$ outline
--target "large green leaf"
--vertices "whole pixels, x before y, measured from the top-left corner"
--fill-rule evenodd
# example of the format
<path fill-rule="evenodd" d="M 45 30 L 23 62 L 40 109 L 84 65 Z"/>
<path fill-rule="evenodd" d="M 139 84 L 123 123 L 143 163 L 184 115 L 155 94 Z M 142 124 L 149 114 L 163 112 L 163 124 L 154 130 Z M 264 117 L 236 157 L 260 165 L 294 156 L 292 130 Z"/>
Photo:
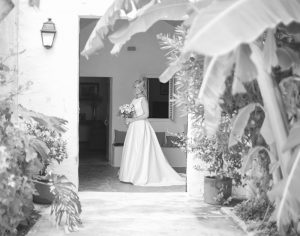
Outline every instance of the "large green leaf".
<path fill-rule="evenodd" d="M 296 73 L 300 75 L 299 64 L 300 66 L 300 58 L 298 52 L 288 47 L 281 47 L 276 50 L 277 55 L 278 59 L 278 63 L 283 70 L 290 69 L 288 68 L 293 67 L 294 74 L 295 73 Z"/>
<path fill-rule="evenodd" d="M 269 146 L 273 144 L 275 142 L 274 135 L 271 128 L 269 120 L 269 116 L 267 112 L 265 112 L 265 116 L 262 126 L 260 130 L 261 135 L 262 135 L 266 142 Z"/>
<path fill-rule="evenodd" d="M 250 49 L 249 45 L 243 44 L 242 45 L 238 47 L 235 53 L 235 65 L 234 78 L 232 88 L 232 94 L 242 93 L 246 93 L 247 92 L 244 86 L 243 87 L 243 83 L 249 82 L 255 79 L 257 75 L 257 70 L 250 57 L 251 53 L 251 49 Z"/>
<path fill-rule="evenodd" d="M 133 18 L 137 16 L 137 11 L 146 7 L 148 3 L 151 5 L 157 2 L 157 0 L 115 0 L 98 22 L 86 43 L 85 47 L 81 54 L 87 58 L 92 54 L 104 47 L 104 43 L 103 41 L 115 24 L 118 19 L 124 19 Z"/>
<path fill-rule="evenodd" d="M 219 99 L 223 93 L 225 88 L 225 81 L 228 76 L 232 73 L 232 69 L 234 62 L 234 56 L 233 52 L 223 56 L 215 57 L 211 60 L 209 64 L 205 73 L 199 94 L 199 101 L 204 107 L 204 115 L 207 135 L 210 136 L 214 135 L 217 129 L 221 116 L 221 109 L 219 105 Z"/>
<path fill-rule="evenodd" d="M 275 29 L 268 29 L 264 48 L 263 47 L 263 52 L 264 60 L 266 68 L 269 73 L 271 72 L 271 68 L 277 66 L 278 64 L 278 60 L 276 52 L 277 48 L 275 37 L 274 38 Z"/>
<path fill-rule="evenodd" d="M 250 169 L 252 168 L 252 164 L 255 157 L 256 156 L 260 153 L 258 152 L 264 151 L 268 153 L 270 160 L 270 167 L 273 169 L 269 172 L 273 171 L 271 172 L 275 171 L 275 169 L 279 167 L 279 165 L 274 155 L 266 148 L 262 146 L 257 146 L 255 147 L 250 149 L 247 155 L 244 157 L 243 158 L 242 164 L 241 173 L 244 174 Z"/>
<path fill-rule="evenodd" d="M 0 22 L 5 18 L 14 7 L 14 5 L 12 1 L 10 0 L 0 0 Z"/>
<path fill-rule="evenodd" d="M 34 138 L 32 139 L 31 139 L 29 143 L 30 147 L 32 147 L 36 152 L 40 154 L 40 155 L 43 160 L 47 160 L 48 158 L 48 154 L 50 151 L 45 142 L 42 141 L 38 139 Z"/>
<path fill-rule="evenodd" d="M 255 66 L 250 57 L 251 53 L 251 49 L 250 49 L 249 45 L 243 44 L 241 46 L 237 48 L 235 61 L 236 66 L 235 71 L 235 77 L 241 81 L 242 82 L 250 82 L 256 78 L 257 76 L 257 71 Z"/>
<path fill-rule="evenodd" d="M 255 110 L 257 106 L 260 106 L 262 108 L 260 104 L 256 103 L 251 103 L 241 109 L 238 113 L 238 114 L 234 120 L 232 126 L 232 130 L 230 134 L 229 141 L 229 147 L 236 145 L 241 139 L 244 133 L 244 131 L 248 123 L 251 113 Z"/>
<path fill-rule="evenodd" d="M 300 122 L 295 122 L 297 123 L 294 123 L 289 133 L 288 138 L 284 147 L 283 151 L 289 150 L 299 145 L 300 143 Z"/>
<path fill-rule="evenodd" d="M 273 28 L 281 22 L 288 24 L 293 21 L 300 21 L 300 4 L 299 0 L 271 0 L 216 0 L 209 6 L 199 11 L 198 15 L 195 19 L 193 23 L 185 45 L 184 52 L 195 51 L 201 54 L 212 56 L 222 55 L 231 51 L 242 43 L 249 43 L 255 40 L 268 28 Z M 223 8 L 219 6 L 223 4 Z"/>
<path fill-rule="evenodd" d="M 166 70 L 161 74 L 159 78 L 160 82 L 165 83 L 169 81 L 177 72 L 181 70 L 183 62 L 184 63 L 187 59 L 188 61 L 189 55 L 187 54 L 180 56 L 177 60 L 170 64 Z"/>
<path fill-rule="evenodd" d="M 111 52 L 113 54 L 118 53 L 122 47 L 134 34 L 147 31 L 154 23 L 160 20 L 184 20 L 187 14 L 187 10 L 190 8 L 190 4 L 188 0 L 165 0 L 153 5 L 142 11 L 140 10 L 138 13 L 138 17 L 131 21 L 129 25 L 117 31 L 108 37 L 113 44 L 115 44 Z"/>
<path fill-rule="evenodd" d="M 277 220 L 277 224 L 279 231 L 282 235 L 286 235 L 286 230 L 292 222 L 297 224 L 299 223 L 300 201 L 300 190 L 299 186 L 300 172 L 300 151 L 295 152 L 296 156 L 295 160 L 292 166 L 291 170 L 286 178 L 285 178 L 272 188 L 268 195 L 271 201 L 277 202 L 275 200 L 281 199 L 279 203 L 276 207 L 274 214 Z"/>

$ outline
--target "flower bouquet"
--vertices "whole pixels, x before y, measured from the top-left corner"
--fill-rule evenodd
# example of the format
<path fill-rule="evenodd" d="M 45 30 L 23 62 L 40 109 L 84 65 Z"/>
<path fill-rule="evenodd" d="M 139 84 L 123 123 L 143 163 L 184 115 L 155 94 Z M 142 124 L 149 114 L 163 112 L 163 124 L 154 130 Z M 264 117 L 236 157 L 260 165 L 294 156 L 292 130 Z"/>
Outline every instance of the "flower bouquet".
<path fill-rule="evenodd" d="M 135 109 L 133 104 L 125 104 L 119 107 L 119 113 L 120 117 L 122 117 L 124 119 L 129 118 L 133 118 L 133 117 L 135 113 Z"/>

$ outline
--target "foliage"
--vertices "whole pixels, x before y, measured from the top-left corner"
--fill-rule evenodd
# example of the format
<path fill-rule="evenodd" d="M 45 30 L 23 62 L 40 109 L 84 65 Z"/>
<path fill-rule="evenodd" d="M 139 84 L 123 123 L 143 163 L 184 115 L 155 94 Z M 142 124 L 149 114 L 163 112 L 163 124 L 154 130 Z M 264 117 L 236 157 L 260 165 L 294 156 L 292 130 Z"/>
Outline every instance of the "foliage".
<path fill-rule="evenodd" d="M 300 21 L 300 17 L 296 12 L 300 10 L 300 3 L 296 0 L 289 1 L 279 0 L 270 1 L 266 0 L 245 0 L 241 2 L 233 0 L 225 1 L 218 0 L 216 1 L 211 1 L 210 5 L 202 8 L 192 22 L 191 27 L 191 31 L 185 44 L 184 52 L 192 51 L 203 55 L 212 56 L 216 56 L 223 55 L 235 49 L 240 45 L 244 43 L 248 43 L 252 42 L 260 36 L 265 29 L 269 28 L 274 28 L 278 23 L 282 22 L 287 25 L 293 21 Z M 255 20 L 249 21 L 249 19 L 253 19 L 252 14 L 256 15 Z"/>
<path fill-rule="evenodd" d="M 26 225 L 19 225 L 17 228 L 17 232 L 18 230 L 17 236 L 23 236 L 27 235 L 30 230 L 40 218 L 41 216 L 40 212 L 35 209 L 34 209 L 32 213 L 27 221 L 28 221 L 28 224 Z"/>
<path fill-rule="evenodd" d="M 51 206 L 51 214 L 55 215 L 56 224 L 60 225 L 64 216 L 65 218 L 65 231 L 70 232 L 77 230 L 79 226 L 83 224 L 80 218 L 81 211 L 81 204 L 78 197 L 77 193 L 74 191 L 75 187 L 72 183 L 67 180 L 65 176 L 54 175 L 50 175 L 50 179 L 54 182 L 51 188 L 51 191 L 55 196 L 54 200 Z"/>
<path fill-rule="evenodd" d="M 0 3 L 0 22 L 4 19 L 13 8 L 14 6 L 13 2 L 10 0 L 1 0 Z"/>
<path fill-rule="evenodd" d="M 66 141 L 62 139 L 62 137 L 61 133 L 43 126 L 36 122 L 27 122 L 26 125 L 28 134 L 33 136 L 39 140 L 45 143 L 49 150 L 49 152 L 46 156 L 46 158 L 39 154 L 38 157 L 39 161 L 42 163 L 43 167 L 41 171 L 40 170 L 40 175 L 46 176 L 46 169 L 53 159 L 54 160 L 59 164 L 65 159 L 67 158 L 66 143 Z"/>
<path fill-rule="evenodd" d="M 186 116 L 188 114 L 192 114 L 195 119 L 203 115 L 203 108 L 197 101 L 199 90 L 202 82 L 203 70 L 204 58 L 198 55 L 194 55 L 181 62 L 181 69 L 174 75 L 175 83 L 175 89 L 174 98 L 175 104 L 180 110 L 182 116 Z M 186 26 L 180 25 L 175 28 L 175 33 L 173 37 L 166 35 L 161 34 L 156 37 L 160 40 L 161 49 L 168 50 L 166 57 L 170 64 L 174 63 L 178 58 L 181 52 L 188 30 Z"/>
<path fill-rule="evenodd" d="M 180 132 L 176 133 L 168 132 L 172 135 L 176 137 L 176 139 L 175 140 L 171 140 L 171 143 L 178 147 L 181 151 L 186 153 L 188 151 L 187 149 L 187 145 L 188 141 L 187 134 L 183 133 L 185 132 Z"/>
<path fill-rule="evenodd" d="M 254 225 L 255 222 L 255 229 L 253 226 L 248 230 L 257 230 L 261 231 L 265 228 L 267 228 L 264 222 L 269 220 L 271 213 L 274 209 L 274 206 L 269 204 L 271 203 L 265 199 L 253 198 L 250 199 L 245 201 L 235 206 L 234 209 L 235 214 L 239 217 L 249 225 Z M 278 233 L 277 231 L 276 224 L 272 224 L 272 230 Z M 274 234 L 263 234 L 266 235 L 276 235 Z M 260 222 L 258 226 L 256 222 Z"/>
<path fill-rule="evenodd" d="M 239 185 L 241 184 L 241 176 L 240 172 L 241 164 L 241 158 L 242 150 L 234 149 L 229 149 L 228 146 L 229 135 L 231 130 L 230 125 L 231 121 L 229 115 L 223 115 L 222 120 L 220 123 L 218 130 L 215 136 L 209 137 L 205 135 L 200 136 L 199 140 L 195 140 L 195 146 L 192 151 L 195 152 L 197 157 L 204 161 L 207 165 L 207 170 L 214 176 L 221 178 L 228 177 L 234 179 L 234 184 Z"/>
<path fill-rule="evenodd" d="M 141 11 L 143 12 L 150 6 L 157 2 L 152 0 L 133 0 L 135 1 L 129 0 L 120 0 L 112 3 L 111 5 L 100 19 L 91 35 L 91 36 L 87 42 L 85 48 L 80 54 L 88 58 L 91 54 L 104 47 L 104 43 L 103 42 L 104 38 L 108 35 L 115 24 L 118 20 L 124 18 L 124 15 L 127 16 L 128 20 L 137 18 L 137 11 Z"/>
<path fill-rule="evenodd" d="M 26 219 L 28 219 L 33 209 L 32 196 L 34 192 L 34 187 L 29 178 L 32 172 L 40 164 L 35 160 L 26 161 L 26 156 L 24 150 L 25 148 L 22 144 L 17 147 L 8 143 L 2 139 L 1 141 L 0 154 L 1 161 L 0 170 L 0 220 L 0 235 L 12 234 L 16 234 L 16 227 L 21 223 L 26 225 Z M 22 143 L 24 135 L 17 138 L 13 137 L 13 140 Z M 12 141 L 11 136 L 10 135 L 7 140 Z M 18 134 L 15 131 L 13 135 Z"/>
<path fill-rule="evenodd" d="M 49 159 L 48 153 L 59 162 L 65 157 L 65 144 L 61 139 L 59 132 L 65 131 L 64 127 L 66 121 L 55 117 L 51 117 L 32 111 L 20 106 L 15 106 L 14 102 L 16 95 L 27 89 L 30 84 L 13 89 L 14 82 L 16 78 L 16 71 L 11 69 L 5 62 L 10 56 L 0 60 L 0 72 L 1 84 L 0 88 L 1 92 L 0 99 L 0 235 L 16 235 L 18 226 L 22 224 L 28 224 L 33 210 L 32 196 L 36 191 L 32 179 L 43 167 L 41 160 Z M 31 131 L 28 133 L 28 124 L 36 124 L 31 127 Z M 79 200 L 74 198 L 68 200 L 75 200 L 77 205 Z M 56 184 L 59 184 L 58 179 Z M 73 195 L 77 193 L 72 192 Z"/>
<path fill-rule="evenodd" d="M 13 108 L 13 103 L 14 93 L 8 92 L 6 96 L 1 97 L 0 102 L 0 235 L 11 235 L 16 234 L 16 229 L 19 224 L 25 224 L 33 209 L 32 195 L 35 191 L 33 184 L 31 181 L 33 173 L 36 173 L 41 167 L 40 161 L 36 158 L 37 154 L 37 149 L 31 145 L 32 137 L 28 135 L 22 127 L 14 122 L 15 114 Z M 10 82 L 13 78 L 14 74 L 7 65 L 1 67 L 6 69 L 0 71 L 2 76 L 1 85 L 1 90 L 9 87 Z M 0 64 L 4 65 L 1 61 Z"/>
<path fill-rule="evenodd" d="M 188 140 L 186 136 L 182 134 L 178 134 L 179 141 L 177 144 L 180 148 L 186 151 L 196 153 L 196 156 L 204 161 L 207 165 L 209 171 L 215 175 L 221 177 L 232 177 L 235 181 L 236 184 L 240 184 L 241 177 L 238 170 L 241 165 L 240 160 L 241 158 L 237 151 L 229 150 L 228 147 L 228 141 L 230 130 L 230 118 L 228 115 L 224 115 L 218 131 L 216 135 L 212 137 L 205 136 L 205 128 L 203 125 L 204 120 L 203 115 L 203 106 L 197 101 L 202 82 L 204 61 L 203 57 L 197 55 L 193 55 L 186 60 L 181 62 L 180 69 L 175 75 L 175 91 L 174 100 L 177 107 L 180 107 L 183 115 L 191 114 L 195 120 L 193 123 L 194 136 L 193 140 Z M 166 35 L 157 35 L 163 50 L 168 50 L 167 57 L 170 64 L 175 62 L 181 53 L 185 38 L 188 33 L 188 30 L 186 26 L 181 25 L 176 27 L 173 37 Z"/>

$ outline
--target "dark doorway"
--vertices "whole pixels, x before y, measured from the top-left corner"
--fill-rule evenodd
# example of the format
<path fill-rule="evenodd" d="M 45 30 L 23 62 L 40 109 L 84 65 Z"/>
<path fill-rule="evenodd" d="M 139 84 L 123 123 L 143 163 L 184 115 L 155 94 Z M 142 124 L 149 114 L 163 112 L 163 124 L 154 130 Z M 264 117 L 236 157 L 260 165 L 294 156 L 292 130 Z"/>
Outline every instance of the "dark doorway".
<path fill-rule="evenodd" d="M 108 126 L 109 119 L 110 89 L 110 78 L 104 77 L 80 77 L 79 82 L 79 105 L 80 109 L 79 118 L 79 151 L 80 155 L 79 159 L 81 163 L 90 161 L 87 159 L 96 159 L 100 162 L 108 162 L 109 157 L 108 156 L 109 129 Z"/>

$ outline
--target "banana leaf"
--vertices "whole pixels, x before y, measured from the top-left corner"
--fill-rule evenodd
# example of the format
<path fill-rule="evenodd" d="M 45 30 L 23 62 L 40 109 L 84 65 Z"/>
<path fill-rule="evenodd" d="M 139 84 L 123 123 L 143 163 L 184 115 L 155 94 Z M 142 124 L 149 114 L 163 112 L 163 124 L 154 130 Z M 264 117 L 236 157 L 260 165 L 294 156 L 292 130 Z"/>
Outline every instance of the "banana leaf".
<path fill-rule="evenodd" d="M 277 199 L 281 199 L 280 200 L 274 211 L 273 216 L 276 219 L 278 228 L 281 235 L 286 235 L 287 230 L 291 223 L 298 225 L 299 220 L 300 204 L 300 190 L 299 186 L 300 172 L 300 153 L 299 149 L 295 154 L 295 158 L 291 169 L 287 177 L 274 186 L 272 190 L 268 194 L 270 200 L 276 202 Z"/>
<path fill-rule="evenodd" d="M 223 56 L 215 57 L 211 60 L 209 64 L 205 73 L 201 87 L 199 93 L 199 101 L 204 107 L 204 114 L 206 131 L 208 136 L 213 136 L 217 129 L 221 116 L 221 109 L 219 105 L 219 99 L 223 93 L 225 89 L 225 81 L 227 77 L 231 74 L 234 62 L 234 56 L 233 52 Z"/>
<path fill-rule="evenodd" d="M 258 155 L 259 152 L 264 151 L 268 153 L 270 160 L 270 173 L 274 172 L 279 166 L 278 162 L 273 154 L 266 148 L 262 146 L 257 146 L 255 147 L 250 149 L 245 157 L 243 157 L 242 164 L 241 173 L 244 174 L 250 169 L 252 168 L 252 166 L 253 160 L 256 155 Z"/>
<path fill-rule="evenodd" d="M 145 9 L 138 11 L 138 17 L 131 21 L 128 26 L 122 29 L 117 31 L 108 37 L 110 41 L 115 45 L 110 53 L 114 54 L 118 53 L 122 47 L 131 37 L 137 33 L 144 32 L 148 30 L 154 23 L 160 20 L 184 20 L 186 17 L 187 11 L 190 7 L 190 4 L 188 0 L 164 0 Z"/>
<path fill-rule="evenodd" d="M 251 103 L 241 109 L 240 110 L 237 115 L 233 122 L 232 127 L 229 138 L 229 142 L 228 146 L 230 147 L 235 145 L 239 142 L 242 137 L 244 133 L 244 131 L 248 123 L 251 113 L 255 110 L 257 106 L 261 107 L 263 110 L 263 108 L 260 104 L 256 103 Z"/>
<path fill-rule="evenodd" d="M 253 42 L 255 40 L 268 28 L 273 28 L 280 23 L 288 24 L 294 21 L 300 22 L 300 0 L 271 0 L 216 0 L 209 6 L 199 11 L 198 15 L 193 22 L 184 48 L 184 52 L 195 51 L 200 54 L 211 56 L 223 55 L 231 51 L 241 44 Z"/>
<path fill-rule="evenodd" d="M 5 18 L 14 7 L 14 5 L 12 1 L 10 0 L 0 0 L 0 22 Z"/>
<path fill-rule="evenodd" d="M 283 149 L 283 151 L 289 150 L 293 148 L 294 148 L 300 144 L 300 123 L 299 121 L 295 123 L 294 122 L 293 126 L 292 126 L 287 139 Z"/>
<path fill-rule="evenodd" d="M 105 37 L 107 37 L 110 31 L 114 26 L 117 20 L 121 19 L 125 19 L 137 17 L 136 12 L 140 9 L 147 6 L 147 4 L 153 4 L 158 0 L 115 0 L 105 13 L 100 19 L 92 32 L 81 54 L 87 58 L 94 53 L 104 47 L 104 43 L 103 41 Z"/>

